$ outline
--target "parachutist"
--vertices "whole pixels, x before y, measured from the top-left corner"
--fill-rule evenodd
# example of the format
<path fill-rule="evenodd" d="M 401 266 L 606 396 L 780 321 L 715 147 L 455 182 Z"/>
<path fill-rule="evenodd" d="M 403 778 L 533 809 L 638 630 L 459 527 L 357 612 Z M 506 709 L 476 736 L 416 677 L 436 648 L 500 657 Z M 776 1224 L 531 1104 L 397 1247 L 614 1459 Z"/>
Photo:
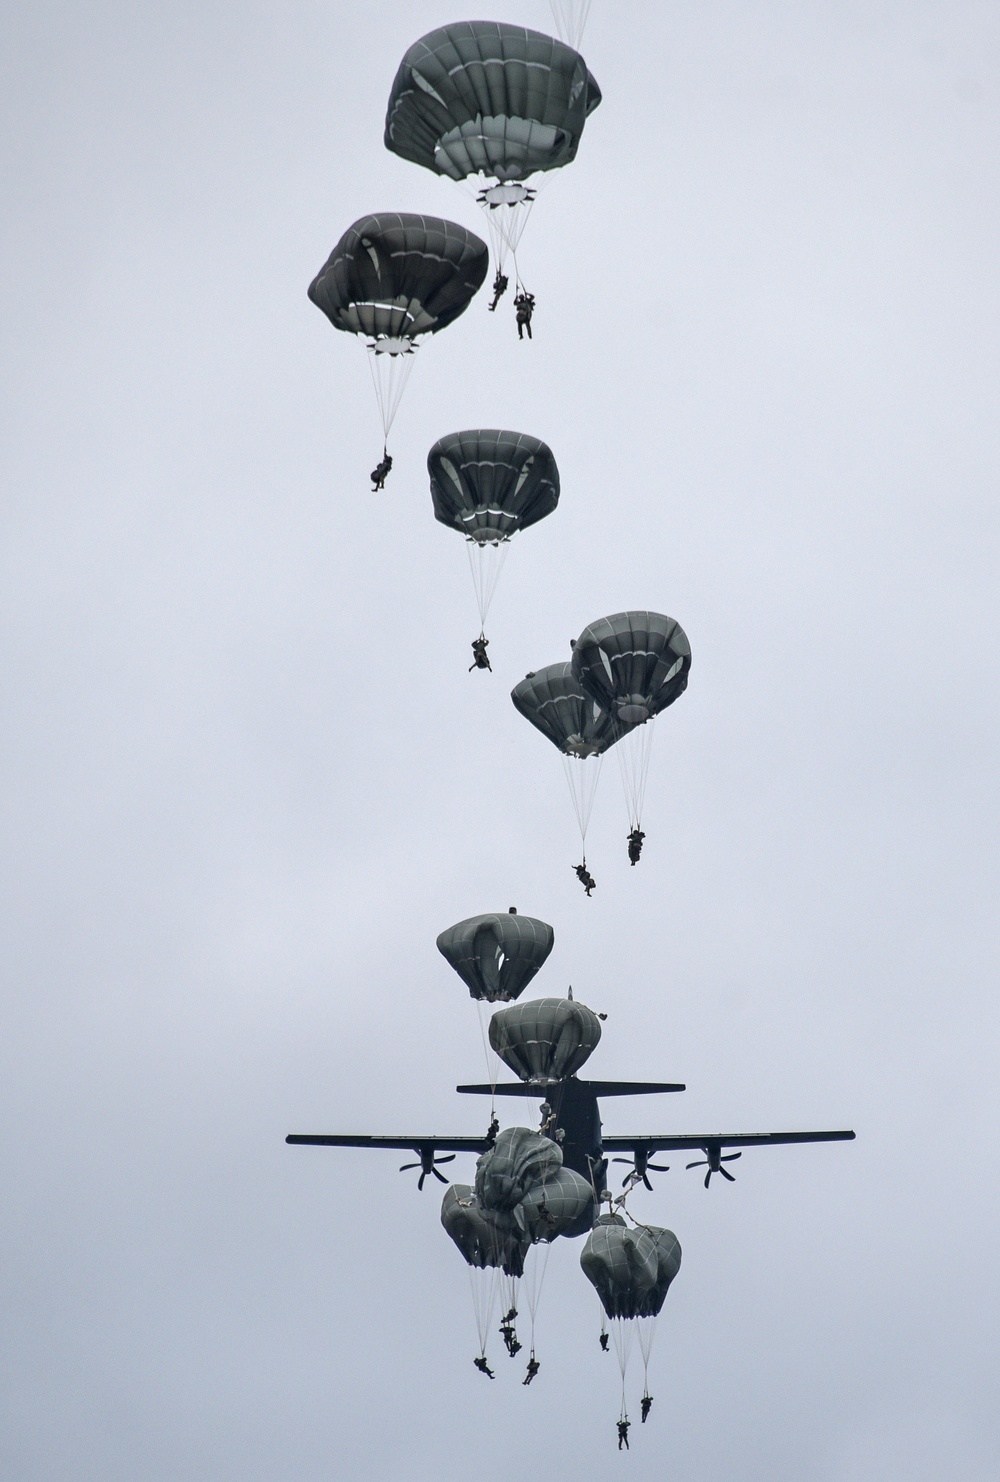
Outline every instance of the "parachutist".
<path fill-rule="evenodd" d="M 540 1370 L 540 1363 L 535 1359 L 533 1353 L 527 1365 L 526 1375 L 523 1381 L 523 1386 L 528 1386 Z"/>
<path fill-rule="evenodd" d="M 618 1429 L 618 1449 L 629 1449 L 628 1434 L 630 1423 L 627 1417 L 618 1421 L 617 1425 Z"/>
<path fill-rule="evenodd" d="M 500 1129 L 500 1125 L 497 1117 L 493 1115 L 486 1134 L 486 1141 L 487 1147 L 492 1147 L 495 1143 L 497 1135 Z"/>
<path fill-rule="evenodd" d="M 501 1319 L 504 1324 L 514 1323 L 518 1315 L 517 1308 L 512 1306 L 508 1311 L 506 1315 Z"/>
<path fill-rule="evenodd" d="M 508 279 L 498 267 L 492 287 L 494 298 L 488 307 L 490 312 L 495 311 L 501 297 L 506 291 L 508 287 Z"/>
<path fill-rule="evenodd" d="M 578 878 L 585 888 L 585 892 L 588 898 L 596 887 L 596 882 L 588 870 L 585 863 L 573 866 L 573 868 Z"/>
<path fill-rule="evenodd" d="M 484 1354 L 474 1359 L 474 1364 L 477 1369 L 491 1379 L 495 1379 L 495 1374 L 490 1368 Z"/>
<path fill-rule="evenodd" d="M 372 492 L 381 491 L 384 487 L 385 481 L 392 467 L 393 461 L 391 456 L 385 450 L 383 458 L 370 475 L 373 485 Z"/>
<path fill-rule="evenodd" d="M 605 1329 L 600 1334 L 600 1346 L 603 1352 L 609 1352 L 609 1334 Z"/>
<path fill-rule="evenodd" d="M 631 830 L 628 836 L 628 855 L 631 865 L 634 866 L 639 860 L 645 835 L 637 826 Z"/>
<path fill-rule="evenodd" d="M 535 305 L 535 296 L 523 290 L 515 296 L 514 302 L 519 340 L 523 338 L 524 330 L 527 330 L 528 338 L 532 339 L 531 321 Z"/>
<path fill-rule="evenodd" d="M 648 1417 L 653 1403 L 653 1397 L 647 1394 L 644 1394 L 641 1401 L 641 1421 L 644 1425 Z"/>
<path fill-rule="evenodd" d="M 522 1346 L 517 1338 L 512 1319 L 509 1314 L 501 1323 L 499 1329 L 509 1356 L 513 1358 L 520 1350 Z M 511 1309 L 512 1314 L 516 1317 L 516 1311 Z"/>
<path fill-rule="evenodd" d="M 471 645 L 473 653 L 473 664 L 469 666 L 469 673 L 476 669 L 485 669 L 493 672 L 486 650 L 490 641 L 481 634 Z"/>

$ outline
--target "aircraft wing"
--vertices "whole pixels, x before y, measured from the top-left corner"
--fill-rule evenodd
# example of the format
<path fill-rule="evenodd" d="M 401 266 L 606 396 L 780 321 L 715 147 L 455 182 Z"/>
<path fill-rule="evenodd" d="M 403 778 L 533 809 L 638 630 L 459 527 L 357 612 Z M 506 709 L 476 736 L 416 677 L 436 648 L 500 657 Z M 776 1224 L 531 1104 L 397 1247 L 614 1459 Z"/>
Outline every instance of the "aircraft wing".
<path fill-rule="evenodd" d="M 627 1152 L 651 1155 L 659 1152 L 683 1150 L 701 1150 L 707 1153 L 712 1149 L 733 1148 L 853 1140 L 856 1134 L 853 1130 L 834 1130 L 828 1131 L 788 1132 L 765 1134 L 711 1134 L 671 1135 L 601 1136 L 604 1152 Z"/>
<path fill-rule="evenodd" d="M 419 1156 L 425 1149 L 435 1152 L 467 1152 L 480 1154 L 486 1151 L 488 1145 L 485 1136 L 472 1137 L 404 1136 L 400 1137 L 342 1134 L 289 1134 L 285 1140 L 287 1144 L 329 1146 L 371 1149 L 392 1149 L 416 1152 Z"/>

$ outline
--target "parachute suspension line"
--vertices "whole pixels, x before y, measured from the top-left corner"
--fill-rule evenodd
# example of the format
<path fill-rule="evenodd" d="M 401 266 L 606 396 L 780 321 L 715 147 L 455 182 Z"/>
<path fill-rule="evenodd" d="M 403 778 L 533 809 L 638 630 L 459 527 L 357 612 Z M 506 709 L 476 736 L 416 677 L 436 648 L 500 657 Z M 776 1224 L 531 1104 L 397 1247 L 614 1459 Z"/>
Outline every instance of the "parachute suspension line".
<path fill-rule="evenodd" d="M 579 50 L 591 7 L 591 0 L 549 0 L 557 33 L 560 39 L 575 50 Z"/>
<path fill-rule="evenodd" d="M 495 1089 L 498 1081 L 500 1061 L 489 1043 L 488 1034 L 488 1023 L 492 1006 L 481 999 L 475 1000 L 483 1047 L 487 1076 L 491 1089 L 491 1122 L 495 1117 Z"/>
<path fill-rule="evenodd" d="M 532 1246 L 526 1261 L 523 1279 L 523 1288 L 527 1302 L 530 1320 L 530 1354 L 534 1358 L 536 1315 L 551 1250 L 551 1242 L 546 1241 Z"/>
<path fill-rule="evenodd" d="M 414 344 L 410 351 L 397 354 L 378 351 L 374 344 L 368 348 L 370 369 L 386 442 L 408 380 L 416 348 Z"/>
<path fill-rule="evenodd" d="M 622 1380 L 622 1398 L 621 1419 L 627 1419 L 625 1385 L 627 1372 L 635 1334 L 634 1320 L 619 1318 L 611 1320 L 611 1332 Z"/>
<path fill-rule="evenodd" d="M 637 1320 L 639 1343 L 643 1361 L 644 1375 L 644 1396 L 648 1397 L 648 1365 L 655 1335 L 656 1317 L 644 1317 Z"/>
<path fill-rule="evenodd" d="M 482 628 L 486 627 L 485 621 L 504 567 L 510 543 L 509 539 L 493 543 L 482 544 L 470 538 L 466 543 L 474 591 Z"/>
<path fill-rule="evenodd" d="M 483 1268 L 471 1266 L 468 1267 L 474 1315 L 479 1343 L 480 1357 L 485 1358 L 487 1343 L 491 1327 L 497 1289 L 497 1269 L 490 1267 Z"/>
<path fill-rule="evenodd" d="M 563 752 L 562 763 L 579 829 L 585 857 L 585 842 L 600 776 L 602 759 L 601 755 L 585 758 L 568 756 Z"/>
<path fill-rule="evenodd" d="M 647 780 L 653 736 L 654 719 L 649 720 L 621 736 L 614 749 L 618 758 L 630 829 L 640 828 Z"/>

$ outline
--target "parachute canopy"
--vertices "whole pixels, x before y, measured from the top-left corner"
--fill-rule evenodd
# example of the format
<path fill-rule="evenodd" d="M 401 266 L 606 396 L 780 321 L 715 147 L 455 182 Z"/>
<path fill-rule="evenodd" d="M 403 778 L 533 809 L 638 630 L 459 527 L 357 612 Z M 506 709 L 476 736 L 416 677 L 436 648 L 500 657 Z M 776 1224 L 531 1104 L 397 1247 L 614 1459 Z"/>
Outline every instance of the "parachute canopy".
<path fill-rule="evenodd" d="M 668 1289 L 680 1266 L 682 1249 L 672 1231 L 653 1226 L 626 1227 L 623 1219 L 616 1215 L 604 1215 L 598 1219 L 581 1254 L 581 1267 L 596 1289 L 608 1317 L 625 1319 L 656 1316 L 661 1309 Z"/>
<path fill-rule="evenodd" d="M 557 1080 L 574 1074 L 586 1061 L 601 1038 L 601 1026 L 596 1014 L 584 1005 L 571 999 L 544 998 L 509 1006 L 494 1014 L 489 1024 L 489 1041 L 496 1054 L 524 1082 Z"/>
<path fill-rule="evenodd" d="M 601 92 L 581 56 L 569 46 L 541 33 L 506 23 L 475 21 L 452 24 L 432 31 L 413 44 L 403 58 L 393 84 L 387 108 L 384 142 L 389 151 L 458 182 L 479 172 L 500 182 L 500 197 L 489 205 L 510 205 L 520 199 L 515 185 L 535 172 L 561 167 L 574 159 L 587 116 L 601 103 Z"/>
<path fill-rule="evenodd" d="M 437 947 L 468 987 L 473 999 L 489 1002 L 516 1000 L 545 961 L 553 947 L 554 935 L 552 927 L 540 920 L 510 912 L 477 916 L 461 921 L 440 934 L 437 939 Z"/>
<path fill-rule="evenodd" d="M 591 1184 L 576 1171 L 561 1166 L 556 1175 L 529 1189 L 514 1211 L 515 1222 L 526 1231 L 533 1243 L 548 1242 L 560 1235 L 572 1237 L 585 1233 L 593 1224 L 595 1197 Z"/>
<path fill-rule="evenodd" d="M 511 698 L 517 710 L 551 741 L 564 755 L 579 758 L 602 755 L 623 733 L 622 725 L 616 725 L 608 711 L 587 695 L 575 677 L 570 662 L 549 665 L 529 674 L 513 688 Z"/>
<path fill-rule="evenodd" d="M 691 661 L 691 648 L 685 632 L 675 620 L 662 614 L 644 611 L 629 611 L 602 618 L 585 628 L 573 647 L 572 672 L 584 691 L 621 724 L 629 727 L 641 724 L 673 703 L 686 688 Z"/>
<path fill-rule="evenodd" d="M 436 333 L 462 314 L 483 282 L 489 265 L 487 244 L 459 224 L 434 217 L 401 213 L 378 213 L 361 218 L 347 230 L 310 286 L 307 294 L 338 329 L 383 340 L 392 354 L 412 349 L 412 341 L 421 334 Z"/>
<path fill-rule="evenodd" d="M 681 1262 L 681 1247 L 675 1234 L 668 1229 L 652 1226 L 645 1226 L 647 1232 L 652 1236 L 656 1252 L 657 1266 L 656 1281 L 644 1300 L 641 1316 L 655 1316 L 660 1312 L 669 1287 L 679 1270 Z"/>
<path fill-rule="evenodd" d="M 580 1257 L 582 1269 L 597 1291 L 608 1318 L 635 1318 L 642 1315 L 657 1278 L 656 1246 L 650 1233 L 645 1228 L 628 1229 L 620 1216 L 601 1216 L 588 1238 Z"/>
<path fill-rule="evenodd" d="M 436 442 L 427 456 L 435 518 L 481 544 L 498 542 L 544 518 L 556 508 L 560 491 L 558 470 L 550 448 L 537 438 L 511 431 L 491 429 L 476 429 L 449 434 Z"/>
<path fill-rule="evenodd" d="M 557 1143 L 538 1132 L 522 1127 L 511 1127 L 498 1132 L 494 1145 L 477 1160 L 475 1192 L 480 1204 L 486 1209 L 511 1212 L 532 1188 L 553 1178 L 562 1168 L 562 1153 Z"/>
<path fill-rule="evenodd" d="M 470 1185 L 451 1185 L 446 1191 L 442 1202 L 441 1221 L 446 1231 L 462 1253 L 469 1265 L 477 1268 L 498 1267 L 509 1275 L 519 1276 L 522 1272 L 524 1257 L 531 1241 L 525 1230 L 517 1224 L 510 1213 L 484 1210 Z"/>

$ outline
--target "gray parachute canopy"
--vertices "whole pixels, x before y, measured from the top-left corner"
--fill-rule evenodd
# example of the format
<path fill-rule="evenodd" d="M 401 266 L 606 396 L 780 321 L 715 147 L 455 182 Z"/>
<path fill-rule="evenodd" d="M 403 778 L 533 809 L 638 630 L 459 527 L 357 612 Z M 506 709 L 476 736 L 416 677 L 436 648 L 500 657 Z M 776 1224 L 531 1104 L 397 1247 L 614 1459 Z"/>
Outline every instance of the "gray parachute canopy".
<path fill-rule="evenodd" d="M 555 460 L 548 445 L 536 438 L 509 430 L 479 429 L 452 433 L 438 440 L 431 449 L 427 459 L 435 518 L 481 544 L 498 542 L 544 518 L 555 509 L 559 498 L 559 476 Z"/>
<path fill-rule="evenodd" d="M 575 677 L 570 662 L 552 664 L 529 674 L 513 688 L 511 698 L 515 707 L 565 755 L 579 759 L 602 754 L 630 728 L 616 723 L 608 711 L 587 695 Z"/>
<path fill-rule="evenodd" d="M 494 1014 L 489 1024 L 489 1041 L 495 1052 L 516 1075 L 525 1082 L 556 1080 L 572 1075 L 584 1064 L 600 1039 L 601 1027 L 597 1016 L 589 1008 L 571 999 L 543 998 L 510 1006 Z"/>
<path fill-rule="evenodd" d="M 389 151 L 457 181 L 480 172 L 501 182 L 519 182 L 535 172 L 561 167 L 574 159 L 587 116 L 601 103 L 601 92 L 579 53 L 552 37 L 508 23 L 473 21 L 452 24 L 430 32 L 408 48 L 394 80 L 387 108 L 384 141 Z"/>
<path fill-rule="evenodd" d="M 657 1276 L 653 1286 L 642 1300 L 640 1316 L 655 1316 L 660 1312 L 670 1285 L 679 1270 L 681 1262 L 681 1248 L 676 1236 L 672 1231 L 661 1227 L 644 1226 L 654 1241 L 657 1264 Z"/>
<path fill-rule="evenodd" d="M 581 1267 L 597 1291 L 608 1318 L 634 1318 L 644 1315 L 657 1279 L 657 1249 L 652 1235 L 644 1228 L 628 1229 L 619 1216 L 602 1216 L 593 1229 L 581 1253 Z"/>
<path fill-rule="evenodd" d="M 562 1152 L 555 1142 L 539 1133 L 523 1127 L 511 1127 L 499 1132 L 493 1145 L 477 1161 L 475 1192 L 480 1204 L 487 1210 L 512 1211 L 533 1187 L 555 1177 L 562 1167 Z"/>
<path fill-rule="evenodd" d="M 462 314 L 483 282 L 488 268 L 488 248 L 480 239 L 459 224 L 434 217 L 401 213 L 378 213 L 359 219 L 347 230 L 310 286 L 307 294 L 339 330 L 381 338 L 411 340 L 425 333 L 436 333 Z"/>
<path fill-rule="evenodd" d="M 468 987 L 472 998 L 489 1002 L 516 1000 L 545 961 L 553 947 L 554 935 L 552 927 L 540 920 L 510 912 L 477 916 L 461 921 L 441 933 L 437 939 L 437 947 Z"/>
<path fill-rule="evenodd" d="M 573 1237 L 587 1232 L 594 1223 L 595 1197 L 591 1183 L 573 1170 L 561 1166 L 556 1174 L 528 1191 L 514 1210 L 514 1218 L 520 1228 L 524 1229 L 533 1243 L 549 1242 L 558 1236 Z"/>
<path fill-rule="evenodd" d="M 531 1242 L 523 1227 L 516 1222 L 510 1213 L 484 1210 L 469 1185 L 451 1185 L 446 1191 L 442 1202 L 441 1221 L 446 1231 L 462 1253 L 469 1265 L 477 1268 L 498 1267 L 510 1275 L 522 1275 L 524 1256 Z"/>
<path fill-rule="evenodd" d="M 573 647 L 572 670 L 576 679 L 591 698 L 627 727 L 641 724 L 673 703 L 687 686 L 692 651 L 686 635 L 676 620 L 661 614 L 644 611 L 629 611 L 602 618 L 585 628 Z"/>

